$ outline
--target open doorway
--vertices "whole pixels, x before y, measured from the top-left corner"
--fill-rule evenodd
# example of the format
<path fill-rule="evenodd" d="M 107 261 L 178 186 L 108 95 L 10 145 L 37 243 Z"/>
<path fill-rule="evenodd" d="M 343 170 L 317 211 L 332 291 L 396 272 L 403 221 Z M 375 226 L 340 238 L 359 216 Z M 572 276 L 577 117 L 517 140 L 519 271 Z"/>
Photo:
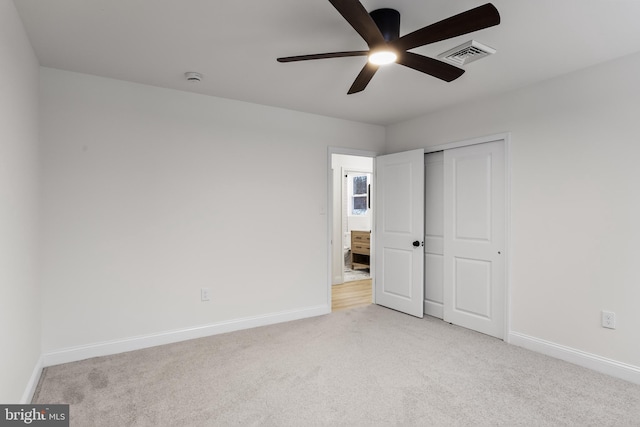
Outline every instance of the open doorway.
<path fill-rule="evenodd" d="M 343 181 L 342 214 L 341 222 L 342 226 L 343 268 L 343 282 L 350 282 L 370 278 L 370 240 L 372 225 L 372 220 L 370 198 L 372 171 L 357 171 L 349 169 L 344 171 L 342 177 Z"/>
<path fill-rule="evenodd" d="M 371 200 L 373 181 L 373 157 L 333 153 L 331 157 L 332 183 L 332 205 L 331 290 L 332 310 L 348 308 L 372 303 L 371 234 L 373 227 L 373 212 Z"/>

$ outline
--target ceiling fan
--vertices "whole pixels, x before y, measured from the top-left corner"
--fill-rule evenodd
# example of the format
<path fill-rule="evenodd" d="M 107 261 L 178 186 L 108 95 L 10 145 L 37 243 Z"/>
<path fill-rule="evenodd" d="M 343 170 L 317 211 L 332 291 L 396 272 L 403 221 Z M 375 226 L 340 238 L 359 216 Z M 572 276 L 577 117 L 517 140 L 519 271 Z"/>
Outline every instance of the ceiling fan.
<path fill-rule="evenodd" d="M 368 62 L 361 71 L 347 93 L 351 94 L 363 91 L 381 65 L 395 62 L 448 82 L 455 80 L 463 74 L 464 70 L 444 62 L 408 51 L 411 49 L 500 24 L 500 16 L 496 8 L 490 3 L 477 7 L 399 37 L 400 15 L 397 10 L 386 8 L 375 10 L 368 13 L 359 0 L 328 0 L 367 43 L 369 50 L 349 51 L 294 56 L 277 58 L 281 63 L 320 59 L 359 56 L 368 56 Z"/>

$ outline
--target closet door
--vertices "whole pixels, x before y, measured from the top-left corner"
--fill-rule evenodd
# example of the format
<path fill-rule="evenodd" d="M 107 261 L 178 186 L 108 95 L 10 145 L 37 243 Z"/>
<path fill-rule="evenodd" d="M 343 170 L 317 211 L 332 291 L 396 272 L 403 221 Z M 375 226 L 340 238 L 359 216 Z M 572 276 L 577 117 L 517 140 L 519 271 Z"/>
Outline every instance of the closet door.
<path fill-rule="evenodd" d="M 444 151 L 425 154 L 425 235 L 424 242 L 425 287 L 424 314 L 443 319 L 444 267 Z"/>
<path fill-rule="evenodd" d="M 444 156 L 444 320 L 471 329 L 500 338 L 505 336 L 505 263 L 504 259 L 505 237 L 505 171 L 504 144 L 501 140 L 492 142 L 446 150 Z"/>

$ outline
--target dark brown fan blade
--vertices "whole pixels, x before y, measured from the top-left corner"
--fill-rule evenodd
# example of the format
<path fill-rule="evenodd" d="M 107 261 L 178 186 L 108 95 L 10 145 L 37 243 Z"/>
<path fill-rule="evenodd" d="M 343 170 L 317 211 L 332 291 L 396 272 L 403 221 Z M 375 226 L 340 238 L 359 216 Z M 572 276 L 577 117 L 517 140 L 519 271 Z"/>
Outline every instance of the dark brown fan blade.
<path fill-rule="evenodd" d="M 452 81 L 464 74 L 465 70 L 459 68 L 441 61 L 420 55 L 410 52 L 404 52 L 398 56 L 397 63 L 448 82 Z"/>
<path fill-rule="evenodd" d="M 347 94 L 351 94 L 363 91 L 366 87 L 380 66 L 367 62 L 359 74 L 350 88 Z"/>
<path fill-rule="evenodd" d="M 371 17 L 362 4 L 357 0 L 329 0 L 330 2 L 347 21 L 360 35 L 367 43 L 369 47 L 374 47 L 385 43 L 384 37 Z"/>
<path fill-rule="evenodd" d="M 490 3 L 486 4 L 459 14 L 425 27 L 403 36 L 390 43 L 399 50 L 407 50 L 428 44 L 465 34 L 500 24 L 500 16 L 496 8 Z"/>
<path fill-rule="evenodd" d="M 321 59 L 334 58 L 344 57 L 361 56 L 367 56 L 369 53 L 369 51 L 347 51 L 343 52 L 334 52 L 330 53 L 314 54 L 294 56 L 277 58 L 277 62 L 291 62 L 300 61 Z"/>

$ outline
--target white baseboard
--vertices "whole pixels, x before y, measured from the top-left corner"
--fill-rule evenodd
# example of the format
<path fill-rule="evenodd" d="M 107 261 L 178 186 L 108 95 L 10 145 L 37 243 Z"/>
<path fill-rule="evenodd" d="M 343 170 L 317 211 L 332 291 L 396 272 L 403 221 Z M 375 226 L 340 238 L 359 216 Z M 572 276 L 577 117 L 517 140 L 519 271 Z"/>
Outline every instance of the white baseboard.
<path fill-rule="evenodd" d="M 42 373 L 43 366 L 43 356 L 41 355 L 38 360 L 27 385 L 20 401 L 20 404 L 27 404 L 31 403 Z"/>
<path fill-rule="evenodd" d="M 631 382 L 636 384 L 640 384 L 640 367 L 627 364 L 572 348 L 516 332 L 510 332 L 508 342 L 512 344 L 584 367 Z"/>
<path fill-rule="evenodd" d="M 442 304 L 429 301 L 425 300 L 423 306 L 423 313 L 440 319 L 443 319 L 444 316 L 443 311 L 443 306 Z"/>
<path fill-rule="evenodd" d="M 43 354 L 40 368 L 92 358 L 136 350 L 219 334 L 306 318 L 313 317 L 331 313 L 330 305 L 312 307 L 232 320 L 206 325 L 189 328 L 133 337 L 57 350 Z"/>

